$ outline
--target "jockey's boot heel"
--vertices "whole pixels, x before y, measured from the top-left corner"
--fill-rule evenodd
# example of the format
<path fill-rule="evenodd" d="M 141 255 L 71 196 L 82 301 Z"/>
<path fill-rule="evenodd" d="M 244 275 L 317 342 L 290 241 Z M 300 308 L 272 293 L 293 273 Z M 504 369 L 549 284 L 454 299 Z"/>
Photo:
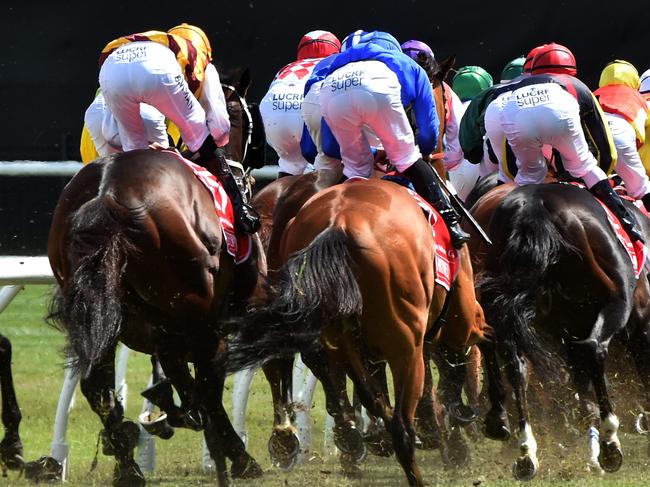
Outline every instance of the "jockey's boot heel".
<path fill-rule="evenodd" d="M 632 241 L 639 241 L 644 242 L 644 238 L 637 228 L 637 223 L 635 218 L 624 205 L 619 195 L 613 189 L 609 183 L 609 180 L 603 179 L 590 188 L 590 192 L 604 203 L 620 221 L 623 228 L 628 234 Z"/>

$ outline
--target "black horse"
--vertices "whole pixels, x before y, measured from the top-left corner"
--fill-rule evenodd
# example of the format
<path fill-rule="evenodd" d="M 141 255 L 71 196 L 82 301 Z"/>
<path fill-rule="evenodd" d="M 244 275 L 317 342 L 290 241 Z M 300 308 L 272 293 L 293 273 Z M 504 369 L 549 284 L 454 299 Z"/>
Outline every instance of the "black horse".
<path fill-rule="evenodd" d="M 645 389 L 645 411 L 650 405 L 650 307 L 650 291 L 646 267 L 637 279 L 629 257 L 607 220 L 604 207 L 585 190 L 568 184 L 545 184 L 519 187 L 510 191 L 500 191 L 504 197 L 484 197 L 473 207 L 473 214 L 491 215 L 488 228 L 493 245 L 485 249 L 481 256 L 482 273 L 479 277 L 478 289 L 487 319 L 496 332 L 496 345 L 487 344 L 482 347 L 488 378 L 491 407 L 486 419 L 486 434 L 496 439 L 507 439 L 510 433 L 504 406 L 505 394 L 498 367 L 499 358 L 503 359 L 509 381 L 514 389 L 519 417 L 520 455 L 513 468 L 516 478 L 527 480 L 534 476 L 538 467 L 536 442 L 531 429 L 526 398 L 526 365 L 531 362 L 539 375 L 547 380 L 557 379 L 560 362 L 567 365 L 579 396 L 584 418 L 594 417 L 595 409 L 589 398 L 594 394 L 599 407 L 600 425 L 599 442 L 591 442 L 590 458 L 595 459 L 606 472 L 618 471 L 622 463 L 622 454 L 617 432 L 619 423 L 609 399 L 605 375 L 605 366 L 610 342 L 617 334 L 625 339 Z M 646 236 L 650 236 L 650 221 L 628 202 Z M 590 430 L 597 435 L 598 420 L 593 419 Z"/>
<path fill-rule="evenodd" d="M 13 381 L 11 368 L 12 350 L 10 340 L 3 335 L 0 335 L 0 388 L 2 400 L 2 422 L 5 429 L 5 435 L 0 444 L 0 465 L 5 476 L 7 469 L 16 470 L 22 469 L 24 465 L 24 461 L 22 457 L 23 451 L 23 446 L 19 434 L 19 427 L 21 420 L 21 414 L 16 397 Z"/>

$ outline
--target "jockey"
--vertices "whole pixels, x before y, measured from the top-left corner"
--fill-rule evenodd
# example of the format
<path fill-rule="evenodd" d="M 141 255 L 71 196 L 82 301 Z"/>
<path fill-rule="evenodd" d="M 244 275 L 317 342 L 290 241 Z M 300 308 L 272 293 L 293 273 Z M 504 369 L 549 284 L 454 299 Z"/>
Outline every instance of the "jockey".
<path fill-rule="evenodd" d="M 603 202 L 618 218 L 631 239 L 642 241 L 642 237 L 635 227 L 636 222 L 610 185 L 607 175 L 613 168 L 616 162 L 616 154 L 611 135 L 599 105 L 591 91 L 575 76 L 577 72 L 575 59 L 570 50 L 561 45 L 553 43 L 545 46 L 535 54 L 531 67 L 531 76 L 521 78 L 497 89 L 495 98 L 486 111 L 485 120 L 488 137 L 492 140 L 499 140 L 504 133 L 518 163 L 518 171 L 514 180 L 518 185 L 542 183 L 547 173 L 547 164 L 542 145 L 546 144 L 557 151 L 561 157 L 564 167 L 572 177 L 582 179 L 593 194 Z M 591 153 L 585 133 L 596 147 L 598 159 Z M 500 180 L 505 182 L 508 176 L 500 171 Z M 503 151 L 495 150 L 500 160 L 504 157 Z"/>
<path fill-rule="evenodd" d="M 279 177 L 302 174 L 307 166 L 307 160 L 302 156 L 300 142 L 303 131 L 303 124 L 302 112 L 305 85 L 315 66 L 321 59 L 339 52 L 340 48 L 340 42 L 334 34 L 326 31 L 317 30 L 305 34 L 299 42 L 297 54 L 297 60 L 283 67 L 276 75 L 268 91 L 260 103 L 260 108 L 266 133 L 267 141 L 279 155 L 278 163 L 280 168 Z"/>
<path fill-rule="evenodd" d="M 639 75 L 635 67 L 626 61 L 616 60 L 606 66 L 600 76 L 599 89 L 594 92 L 604 112 L 611 131 L 618 156 L 615 170 L 623 180 L 628 193 L 631 197 L 642 200 L 645 208 L 650 210 L 650 183 L 641 159 L 638 150 L 646 141 L 646 128 L 650 111 L 646 102 L 642 95 L 637 91 L 640 85 Z"/>
<path fill-rule="evenodd" d="M 177 126 L 189 150 L 194 153 L 192 159 L 218 177 L 233 204 L 237 227 L 247 233 L 253 233 L 259 229 L 259 217 L 252 208 L 246 204 L 226 161 L 223 148 L 229 141 L 230 123 L 222 88 L 217 70 L 211 62 L 212 52 L 208 38 L 200 28 L 183 23 L 166 32 L 150 31 L 119 38 L 109 43 L 103 50 L 100 57 L 100 85 L 105 101 L 116 119 L 124 151 L 149 148 L 149 142 L 140 114 L 140 103 L 147 103 L 161 112 Z"/>
<path fill-rule="evenodd" d="M 486 70 L 479 66 L 464 66 L 457 71 L 452 81 L 452 87 L 455 92 L 463 103 L 465 108 L 472 99 L 481 92 L 493 85 L 493 78 Z"/>
<path fill-rule="evenodd" d="M 399 44 L 393 36 L 384 32 L 376 31 L 360 35 L 358 42 L 336 56 L 327 71 L 327 76 L 323 82 L 320 100 L 323 116 L 340 145 L 345 177 L 370 177 L 374 166 L 374 159 L 367 139 L 363 132 L 364 125 L 368 126 L 380 140 L 392 165 L 410 179 L 418 193 L 437 209 L 449 228 L 453 244 L 460 248 L 470 237 L 459 227 L 459 217 L 444 196 L 431 166 L 421 156 L 428 157 L 435 148 L 438 139 L 439 123 L 430 82 L 425 71 L 414 61 L 402 52 Z M 415 138 L 404 107 L 412 107 L 418 130 L 417 142 L 420 150 L 415 146 Z"/>
<path fill-rule="evenodd" d="M 81 152 L 83 162 L 86 163 L 109 154 L 123 151 L 117 122 L 107 105 L 101 90 L 97 90 L 95 98 L 86 111 L 84 117 L 84 130 L 90 135 L 91 143 L 84 146 Z M 157 143 L 165 147 L 168 145 L 167 129 L 165 123 L 165 116 L 152 106 L 141 102 L 139 110 L 149 144 Z"/>

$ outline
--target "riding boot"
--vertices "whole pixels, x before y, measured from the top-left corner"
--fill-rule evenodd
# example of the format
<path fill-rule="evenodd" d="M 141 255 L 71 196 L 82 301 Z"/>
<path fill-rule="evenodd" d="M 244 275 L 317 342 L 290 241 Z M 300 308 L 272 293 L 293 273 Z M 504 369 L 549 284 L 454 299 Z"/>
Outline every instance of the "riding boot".
<path fill-rule="evenodd" d="M 650 193 L 648 193 L 641 198 L 643 205 L 646 210 L 646 211 L 650 212 Z"/>
<path fill-rule="evenodd" d="M 259 216 L 255 210 L 243 200 L 244 198 L 225 158 L 223 149 L 217 147 L 212 137 L 208 136 L 199 150 L 197 151 L 198 155 L 194 162 L 206 168 L 219 179 L 232 203 L 235 214 L 236 222 L 236 226 L 244 233 L 252 234 L 258 231 L 260 227 L 260 221 Z"/>
<path fill-rule="evenodd" d="M 281 178 L 293 176 L 291 175 L 293 174 L 282 171 L 278 171 L 278 174 L 277 179 L 281 179 Z"/>
<path fill-rule="evenodd" d="M 463 244 L 469 241 L 470 235 L 463 230 L 459 224 L 460 219 L 457 213 L 451 206 L 441 189 L 434 173 L 434 169 L 422 159 L 418 159 L 415 163 L 403 172 L 411 181 L 417 193 L 433 206 L 438 212 L 447 225 L 452 241 L 452 245 L 456 248 L 461 248 Z"/>
<path fill-rule="evenodd" d="M 623 228 L 628 234 L 632 241 L 639 241 L 644 242 L 644 238 L 635 226 L 637 225 L 636 219 L 627 209 L 624 205 L 619 195 L 613 189 L 610 184 L 608 178 L 600 181 L 590 188 L 590 192 L 607 206 L 619 220 Z"/>

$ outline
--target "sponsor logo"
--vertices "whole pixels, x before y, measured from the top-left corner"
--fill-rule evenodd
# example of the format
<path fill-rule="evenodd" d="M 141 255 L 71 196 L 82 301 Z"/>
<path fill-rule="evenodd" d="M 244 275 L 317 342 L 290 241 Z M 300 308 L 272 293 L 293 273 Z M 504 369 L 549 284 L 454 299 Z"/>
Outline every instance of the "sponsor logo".
<path fill-rule="evenodd" d="M 330 85 L 331 92 L 335 92 L 341 90 L 346 90 L 349 88 L 356 86 L 360 86 L 365 74 L 364 71 L 359 70 L 357 71 L 351 71 L 344 73 L 338 75 L 332 78 Z"/>
<path fill-rule="evenodd" d="M 534 86 L 532 86 L 525 91 L 517 92 L 516 97 L 516 101 L 518 108 L 523 108 L 532 107 L 537 105 L 546 103 L 550 101 L 549 91 L 548 88 L 541 88 Z"/>
<path fill-rule="evenodd" d="M 284 112 L 301 110 L 304 96 L 302 93 L 274 93 L 272 97 L 272 109 L 275 111 L 286 111 Z"/>
<path fill-rule="evenodd" d="M 116 62 L 124 63 L 128 63 L 145 59 L 147 56 L 147 46 L 133 46 L 127 45 L 121 47 L 114 51 L 113 55 Z"/>
<path fill-rule="evenodd" d="M 193 98 L 189 91 L 189 89 L 182 75 L 177 75 L 174 79 L 182 94 L 185 100 L 188 109 L 192 110 L 193 106 Z"/>

